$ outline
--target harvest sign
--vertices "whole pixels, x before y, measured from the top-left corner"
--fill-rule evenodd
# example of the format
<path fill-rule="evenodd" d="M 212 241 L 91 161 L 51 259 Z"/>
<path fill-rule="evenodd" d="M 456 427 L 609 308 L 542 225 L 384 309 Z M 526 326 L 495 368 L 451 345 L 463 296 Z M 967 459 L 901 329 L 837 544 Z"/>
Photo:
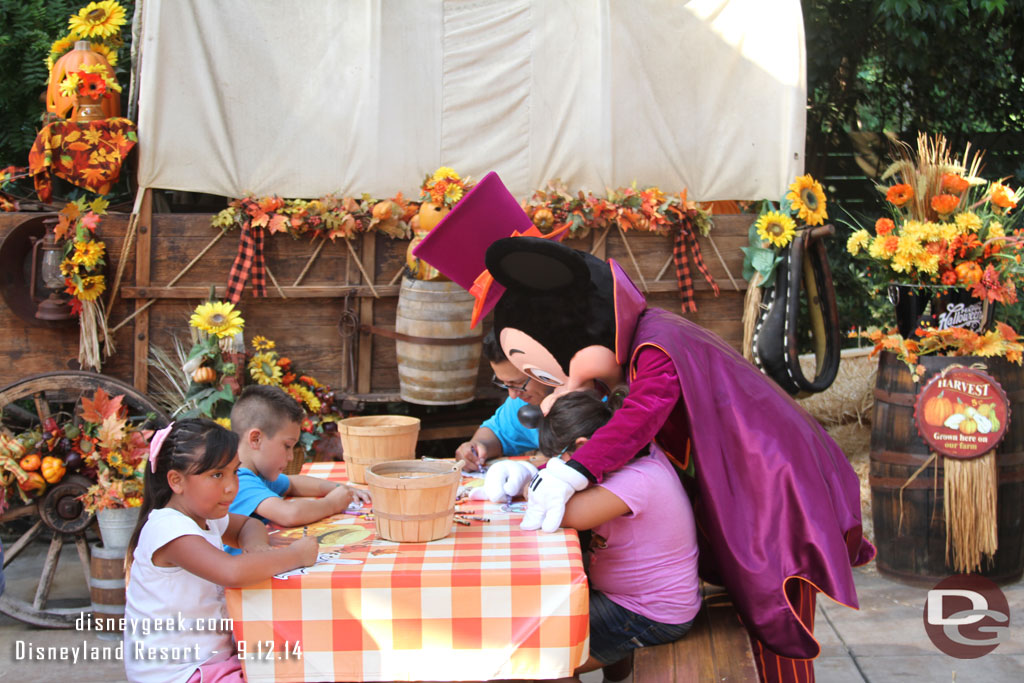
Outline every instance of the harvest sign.
<path fill-rule="evenodd" d="M 931 379 L 919 393 L 915 407 L 915 418 L 919 433 L 934 451 L 950 457 L 966 459 L 980 456 L 994 449 L 1005 435 L 1009 414 L 1008 403 L 1004 392 L 996 380 L 980 370 L 957 367 L 947 370 Z"/>

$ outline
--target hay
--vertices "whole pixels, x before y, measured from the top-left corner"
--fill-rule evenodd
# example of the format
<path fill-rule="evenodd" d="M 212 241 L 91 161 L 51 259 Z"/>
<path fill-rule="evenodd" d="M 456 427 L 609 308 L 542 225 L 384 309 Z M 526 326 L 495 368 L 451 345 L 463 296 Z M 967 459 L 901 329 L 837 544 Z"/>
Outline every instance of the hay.
<path fill-rule="evenodd" d="M 943 459 L 946 533 L 946 562 L 959 573 L 973 573 L 981 570 L 982 555 L 990 560 L 996 551 L 998 543 L 997 532 L 997 473 L 994 453 L 990 452 L 980 457 L 967 460 L 947 457 Z"/>
<path fill-rule="evenodd" d="M 797 402 L 820 423 L 826 427 L 854 422 L 864 424 L 870 421 L 870 416 L 873 405 L 873 391 L 877 373 L 878 357 L 869 357 L 870 349 L 844 349 L 836 379 L 826 391 L 803 398 Z M 812 354 L 800 356 L 801 368 L 805 376 L 812 376 L 815 370 L 816 360 Z"/>

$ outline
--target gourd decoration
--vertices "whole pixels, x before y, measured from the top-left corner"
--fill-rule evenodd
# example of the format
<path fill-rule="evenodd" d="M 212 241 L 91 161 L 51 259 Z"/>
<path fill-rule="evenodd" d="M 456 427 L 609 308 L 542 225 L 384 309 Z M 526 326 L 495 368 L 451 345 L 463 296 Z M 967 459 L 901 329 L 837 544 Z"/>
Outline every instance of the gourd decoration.
<path fill-rule="evenodd" d="M 952 402 L 941 393 L 939 395 L 927 401 L 924 407 L 924 419 L 926 423 L 935 426 L 942 425 L 949 416 L 955 411 Z"/>
<path fill-rule="evenodd" d="M 41 457 L 37 454 L 33 453 L 23 456 L 18 463 L 22 470 L 29 472 L 35 471 L 39 469 L 41 465 Z"/>
<path fill-rule="evenodd" d="M 444 205 L 433 202 L 423 202 L 420 207 L 418 214 L 418 224 L 414 229 L 415 234 L 408 247 L 407 252 L 406 264 L 410 272 L 415 279 L 426 281 L 444 281 L 448 279 L 430 265 L 413 255 L 413 250 L 419 243 L 449 212 L 450 208 Z"/>
<path fill-rule="evenodd" d="M 74 48 L 55 62 L 50 74 L 46 95 L 47 111 L 63 119 L 74 119 L 78 112 L 78 98 L 74 95 L 67 96 L 61 93 L 60 86 L 66 76 L 79 70 L 86 66 L 100 65 L 105 67 L 108 79 L 116 81 L 114 70 L 103 55 L 91 49 L 89 41 L 77 41 Z M 120 99 L 116 92 L 109 92 L 102 98 L 100 105 L 104 117 L 115 117 L 120 115 Z"/>
<path fill-rule="evenodd" d="M 973 418 L 969 417 L 959 422 L 959 431 L 963 434 L 968 435 L 976 433 L 978 430 L 977 422 Z"/>
<path fill-rule="evenodd" d="M 217 372 L 212 367 L 206 366 L 202 366 L 195 370 L 192 375 L 192 379 L 196 384 L 210 383 L 216 380 L 217 376 Z"/>
<path fill-rule="evenodd" d="M 65 463 L 60 458 L 53 456 L 45 456 L 42 460 L 40 472 L 45 481 L 50 484 L 54 484 L 60 481 L 63 477 L 66 471 Z"/>
<path fill-rule="evenodd" d="M 983 273 L 982 269 L 978 263 L 973 261 L 968 262 L 966 261 L 957 265 L 955 268 L 958 284 L 966 286 L 980 282 L 982 278 Z"/>

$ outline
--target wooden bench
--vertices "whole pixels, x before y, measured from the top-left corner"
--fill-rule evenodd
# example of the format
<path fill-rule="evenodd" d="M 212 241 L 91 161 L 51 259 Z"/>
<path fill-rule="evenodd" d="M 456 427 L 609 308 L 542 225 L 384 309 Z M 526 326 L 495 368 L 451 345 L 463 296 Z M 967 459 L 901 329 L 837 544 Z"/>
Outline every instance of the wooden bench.
<path fill-rule="evenodd" d="M 721 588 L 705 585 L 702 607 L 690 631 L 680 640 L 670 644 L 641 648 L 634 651 L 633 666 L 633 683 L 700 683 L 705 681 L 730 682 L 755 682 L 759 680 L 748 635 L 738 618 L 729 596 Z"/>

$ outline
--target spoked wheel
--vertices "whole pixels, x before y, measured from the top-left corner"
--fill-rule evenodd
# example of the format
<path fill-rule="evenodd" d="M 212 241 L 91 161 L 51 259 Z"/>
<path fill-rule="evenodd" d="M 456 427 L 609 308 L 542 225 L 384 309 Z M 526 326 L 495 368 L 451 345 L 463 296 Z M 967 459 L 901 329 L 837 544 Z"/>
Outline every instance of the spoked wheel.
<path fill-rule="evenodd" d="M 51 628 L 71 628 L 82 611 L 88 610 L 90 603 L 88 593 L 56 608 L 47 604 L 59 565 L 64 544 L 71 541 L 75 544 L 79 561 L 88 586 L 90 556 L 85 534 L 93 519 L 78 499 L 93 482 L 79 474 L 69 474 L 49 488 L 41 498 L 29 504 L 12 507 L 0 517 L 0 523 L 25 530 L 13 543 L 5 547 L 4 566 L 8 578 L 6 591 L 0 598 L 0 612 L 33 625 Z M 99 387 L 112 396 L 124 395 L 123 402 L 133 420 L 144 420 L 147 413 L 155 414 L 152 427 L 163 427 L 169 419 L 149 398 L 124 382 L 97 373 L 68 371 L 36 375 L 0 389 L 0 410 L 2 414 L 2 431 L 11 435 L 41 426 L 48 417 L 60 415 L 69 417 L 77 414 L 83 397 L 91 397 Z M 39 579 L 33 590 L 14 590 L 11 568 Z M 50 541 L 44 560 L 38 553 L 24 552 L 34 542 L 49 535 Z"/>

